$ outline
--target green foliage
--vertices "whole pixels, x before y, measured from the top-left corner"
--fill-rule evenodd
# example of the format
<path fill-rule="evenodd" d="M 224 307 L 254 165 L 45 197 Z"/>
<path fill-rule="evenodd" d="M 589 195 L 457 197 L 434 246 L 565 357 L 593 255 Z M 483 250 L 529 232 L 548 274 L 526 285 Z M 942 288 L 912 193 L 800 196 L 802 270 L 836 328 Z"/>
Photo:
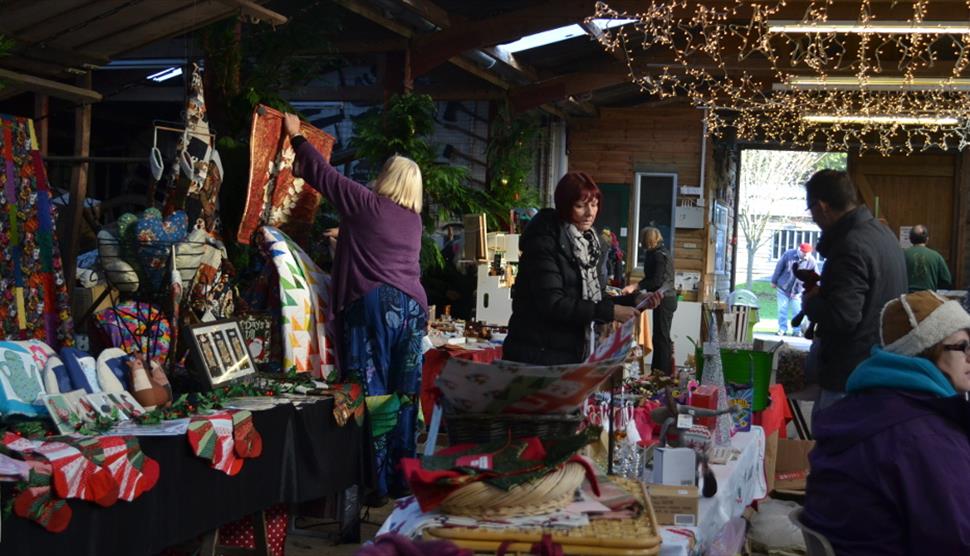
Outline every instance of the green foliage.
<path fill-rule="evenodd" d="M 819 171 L 825 169 L 839 170 L 843 171 L 847 170 L 847 153 L 843 152 L 829 152 L 822 155 L 816 163 L 813 171 Z"/>
<path fill-rule="evenodd" d="M 391 98 L 386 109 L 375 108 L 357 117 L 354 123 L 354 137 L 350 142 L 351 147 L 356 148 L 358 157 L 369 164 L 372 177 L 376 177 L 385 160 L 395 154 L 405 156 L 415 161 L 421 169 L 424 194 L 424 207 L 422 216 L 426 231 L 431 231 L 439 220 L 466 213 L 482 212 L 486 205 L 484 192 L 467 187 L 467 169 L 437 162 L 437 148 L 429 141 L 435 127 L 435 103 L 429 95 L 402 94 Z M 443 267 L 443 258 L 426 232 L 422 240 L 421 267 L 423 272 Z"/>
<path fill-rule="evenodd" d="M 533 168 L 535 147 L 540 134 L 539 118 L 533 114 L 525 114 L 512 117 L 505 108 L 493 122 L 487 152 L 487 160 L 490 178 L 488 190 L 490 225 L 494 225 L 507 220 L 510 209 L 521 207 L 537 207 L 539 202 L 537 189 L 528 185 L 527 180 Z"/>

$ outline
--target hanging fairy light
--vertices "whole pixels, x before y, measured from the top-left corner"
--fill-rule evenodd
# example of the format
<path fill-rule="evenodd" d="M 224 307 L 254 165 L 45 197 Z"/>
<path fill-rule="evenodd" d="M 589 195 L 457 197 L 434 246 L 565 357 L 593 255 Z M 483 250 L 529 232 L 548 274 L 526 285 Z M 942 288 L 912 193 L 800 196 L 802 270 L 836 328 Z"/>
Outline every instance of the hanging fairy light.
<path fill-rule="evenodd" d="M 908 153 L 935 148 L 963 148 L 970 145 L 970 75 L 970 0 L 962 4 L 967 11 L 962 20 L 944 21 L 928 20 L 930 0 L 916 0 L 911 3 L 912 12 L 906 20 L 883 20 L 874 13 L 871 0 L 860 0 L 855 19 L 838 19 L 829 16 L 836 1 L 809 0 L 801 19 L 783 19 L 791 9 L 784 0 L 756 2 L 741 0 L 713 5 L 681 0 L 645 3 L 642 11 L 631 13 L 614 10 L 605 2 L 598 2 L 592 19 L 626 19 L 633 23 L 606 29 L 596 38 L 607 51 L 623 53 L 631 81 L 650 94 L 662 98 L 680 96 L 707 110 L 708 130 L 716 135 L 733 126 L 741 139 L 771 141 L 802 146 L 823 144 L 830 149 L 844 149 L 854 145 L 886 154 L 898 151 Z"/>

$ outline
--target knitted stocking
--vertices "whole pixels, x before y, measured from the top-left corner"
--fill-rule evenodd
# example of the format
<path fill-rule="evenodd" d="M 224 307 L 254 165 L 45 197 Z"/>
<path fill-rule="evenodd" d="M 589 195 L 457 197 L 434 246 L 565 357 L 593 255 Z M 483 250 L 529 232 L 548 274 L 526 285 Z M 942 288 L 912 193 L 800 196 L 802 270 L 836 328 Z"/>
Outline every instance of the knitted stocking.
<path fill-rule="evenodd" d="M 233 424 L 234 448 L 237 455 L 242 458 L 255 458 L 260 456 L 262 451 L 262 441 L 260 433 L 254 428 L 251 411 L 237 411 L 232 414 Z"/>

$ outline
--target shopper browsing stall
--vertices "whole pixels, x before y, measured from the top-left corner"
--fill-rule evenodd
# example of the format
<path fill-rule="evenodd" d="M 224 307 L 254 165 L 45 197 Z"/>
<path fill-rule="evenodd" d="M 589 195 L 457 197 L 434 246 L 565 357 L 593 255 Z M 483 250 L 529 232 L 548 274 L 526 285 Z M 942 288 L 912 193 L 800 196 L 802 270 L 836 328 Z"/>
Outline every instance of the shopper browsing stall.
<path fill-rule="evenodd" d="M 665 247 L 661 231 L 654 227 L 644 227 L 640 234 L 640 245 L 644 250 L 644 277 L 636 284 L 627 286 L 623 291 L 628 294 L 638 290 L 653 292 L 662 291 L 662 301 L 653 311 L 652 326 L 652 335 L 653 351 L 652 368 L 670 374 L 673 369 L 673 343 L 671 337 L 671 330 L 673 315 L 677 307 L 677 299 L 674 281 L 674 268 L 673 259 Z"/>
<path fill-rule="evenodd" d="M 345 377 L 363 384 L 367 396 L 397 394 L 401 403 L 395 427 L 386 434 L 374 439 L 378 471 L 378 489 L 380 494 L 404 492 L 403 478 L 396 469 L 399 459 L 415 455 L 416 407 L 422 361 L 421 343 L 427 321 L 427 301 L 420 279 L 419 260 L 421 237 L 422 179 L 420 169 L 412 160 L 399 156 L 389 158 L 374 183 L 373 190 L 341 175 L 309 144 L 299 135 L 300 121 L 296 115 L 286 114 L 283 128 L 290 137 L 295 150 L 294 173 L 321 192 L 341 214 L 340 233 L 333 265 L 331 306 L 337 319 L 336 330 L 342 338 L 339 346 L 339 359 Z"/>
<path fill-rule="evenodd" d="M 588 353 L 593 323 L 623 322 L 638 315 L 638 311 L 632 306 L 634 295 L 612 300 L 604 293 L 605 279 L 599 270 L 601 253 L 600 241 L 593 227 L 602 197 L 600 190 L 591 177 L 581 172 L 570 172 L 560 180 L 554 193 L 555 209 L 542 209 L 531 221 L 520 239 L 521 254 L 518 273 L 513 290 L 513 313 L 509 323 L 509 333 L 504 343 L 504 359 L 542 365 L 580 363 Z"/>
<path fill-rule="evenodd" d="M 838 554 L 970 554 L 970 489 L 965 478 L 970 475 L 970 407 L 964 396 L 970 389 L 970 317 L 956 301 L 947 301 L 931 291 L 902 295 L 886 304 L 881 319 L 882 348 L 877 348 L 850 376 L 847 385 L 848 397 L 817 416 L 813 429 L 818 444 L 810 454 L 811 472 L 808 476 L 804 523 L 827 537 Z"/>

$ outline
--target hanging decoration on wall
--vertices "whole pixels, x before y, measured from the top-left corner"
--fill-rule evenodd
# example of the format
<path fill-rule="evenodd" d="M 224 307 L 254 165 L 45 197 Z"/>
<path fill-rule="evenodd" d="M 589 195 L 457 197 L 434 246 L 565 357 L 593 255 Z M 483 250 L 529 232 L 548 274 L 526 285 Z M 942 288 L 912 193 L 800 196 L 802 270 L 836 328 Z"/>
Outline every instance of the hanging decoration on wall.
<path fill-rule="evenodd" d="M 853 145 L 885 154 L 970 146 L 970 3 L 922 0 L 876 4 L 869 0 L 850 4 L 825 0 L 809 0 L 803 11 L 782 0 L 753 3 L 743 0 L 710 4 L 681 1 L 648 3 L 637 14 L 614 10 L 605 2 L 598 2 L 588 24 L 595 19 L 627 20 L 627 24 L 601 29 L 596 38 L 608 52 L 623 54 L 631 80 L 645 92 L 661 98 L 683 96 L 699 107 L 708 108 L 706 119 L 711 135 L 721 135 L 726 127 L 735 127 L 739 139 L 777 142 L 806 147 L 823 143 L 828 150 L 846 150 Z"/>

